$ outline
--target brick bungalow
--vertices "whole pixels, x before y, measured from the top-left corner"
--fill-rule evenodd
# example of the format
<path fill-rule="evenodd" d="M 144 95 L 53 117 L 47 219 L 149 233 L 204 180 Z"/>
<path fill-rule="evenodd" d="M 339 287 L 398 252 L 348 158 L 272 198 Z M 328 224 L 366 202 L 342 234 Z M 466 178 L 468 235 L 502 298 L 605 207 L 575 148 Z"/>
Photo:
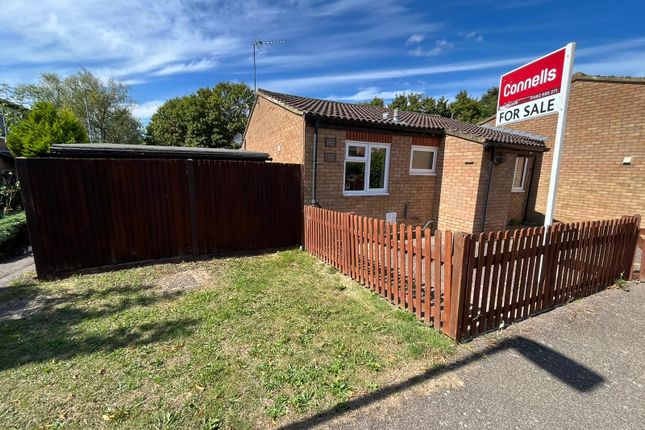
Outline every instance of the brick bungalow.
<path fill-rule="evenodd" d="M 245 149 L 269 153 L 274 161 L 301 164 L 303 168 L 304 203 L 379 218 L 391 219 L 413 225 L 430 225 L 435 228 L 469 232 L 503 229 L 511 222 L 523 219 L 533 167 L 532 159 L 546 150 L 543 139 L 536 135 L 468 124 L 441 116 L 329 101 L 259 90 L 244 135 Z"/>
<path fill-rule="evenodd" d="M 592 76 L 577 73 L 572 78 L 566 132 L 561 162 L 554 218 L 560 221 L 594 220 L 614 218 L 626 215 L 645 214 L 645 105 L 645 78 Z M 535 154 L 535 173 L 531 178 L 529 187 L 531 191 L 526 217 L 529 221 L 543 222 L 552 164 L 552 152 Z M 535 133 L 546 137 L 545 144 L 549 148 L 553 145 L 558 115 L 550 115 L 507 125 L 513 130 Z M 482 124 L 495 125 L 494 116 Z"/>

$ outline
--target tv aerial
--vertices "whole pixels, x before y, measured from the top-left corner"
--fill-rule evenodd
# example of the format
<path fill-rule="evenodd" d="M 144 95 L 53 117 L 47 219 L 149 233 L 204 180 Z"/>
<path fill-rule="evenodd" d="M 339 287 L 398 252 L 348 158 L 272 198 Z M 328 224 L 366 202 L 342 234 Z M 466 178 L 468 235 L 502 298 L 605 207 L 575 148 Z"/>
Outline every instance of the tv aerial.
<path fill-rule="evenodd" d="M 253 48 L 253 74 L 254 88 L 254 92 L 257 93 L 257 87 L 256 56 L 256 52 L 260 50 L 262 46 L 271 45 L 282 45 L 288 43 L 284 40 L 261 40 L 256 37 L 252 44 Z"/>

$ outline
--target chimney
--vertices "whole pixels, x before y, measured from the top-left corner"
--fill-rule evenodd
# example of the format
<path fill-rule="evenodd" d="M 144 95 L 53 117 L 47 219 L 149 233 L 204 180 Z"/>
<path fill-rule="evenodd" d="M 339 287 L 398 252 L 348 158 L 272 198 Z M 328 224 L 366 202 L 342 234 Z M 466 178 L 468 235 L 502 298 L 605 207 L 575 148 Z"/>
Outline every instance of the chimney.
<path fill-rule="evenodd" d="M 393 121 L 396 123 L 400 122 L 399 121 L 399 109 L 397 108 L 394 109 L 393 117 Z"/>

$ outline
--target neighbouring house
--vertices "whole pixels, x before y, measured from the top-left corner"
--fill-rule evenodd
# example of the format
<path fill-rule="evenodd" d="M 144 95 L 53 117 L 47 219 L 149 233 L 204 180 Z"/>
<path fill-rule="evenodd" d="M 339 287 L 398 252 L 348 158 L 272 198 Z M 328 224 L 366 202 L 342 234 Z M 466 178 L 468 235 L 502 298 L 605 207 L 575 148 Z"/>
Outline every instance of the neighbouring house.
<path fill-rule="evenodd" d="M 5 137 L 0 135 L 0 173 L 7 171 L 11 171 L 15 170 L 15 161 L 13 156 L 6 146 Z"/>
<path fill-rule="evenodd" d="M 440 116 L 310 98 L 259 90 L 245 132 L 244 141 L 245 149 L 269 153 L 273 161 L 302 164 L 304 203 L 331 209 L 416 225 L 429 225 L 434 228 L 470 232 L 504 229 L 510 222 L 523 220 L 533 169 L 532 160 L 547 149 L 541 136 L 469 124 Z"/>
<path fill-rule="evenodd" d="M 555 220 L 563 221 L 608 219 L 626 215 L 645 214 L 645 91 L 645 77 L 617 77 L 593 76 L 577 73 L 572 78 L 565 137 L 561 161 L 554 215 Z M 534 155 L 536 168 L 528 186 L 531 190 L 526 218 L 531 221 L 540 222 L 544 219 L 552 162 L 552 151 Z M 535 133 L 546 137 L 545 144 L 549 149 L 553 145 L 558 115 L 550 115 L 507 125 L 514 130 Z M 482 124 L 495 125 L 494 116 Z"/>

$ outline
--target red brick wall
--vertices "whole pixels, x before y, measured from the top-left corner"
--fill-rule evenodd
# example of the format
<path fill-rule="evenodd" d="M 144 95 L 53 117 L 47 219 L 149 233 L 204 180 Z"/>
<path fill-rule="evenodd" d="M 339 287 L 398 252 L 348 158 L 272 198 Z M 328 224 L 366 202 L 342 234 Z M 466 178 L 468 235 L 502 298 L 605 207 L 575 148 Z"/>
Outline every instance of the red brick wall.
<path fill-rule="evenodd" d="M 322 207 L 342 211 L 351 211 L 361 215 L 384 219 L 387 212 L 397 212 L 397 221 L 415 225 L 422 225 L 432 220 L 437 229 L 479 233 L 481 231 L 484 202 L 488 176 L 489 154 L 484 152 L 482 144 L 451 136 L 443 138 L 424 140 L 429 145 L 439 144 L 436 176 L 415 176 L 409 174 L 411 142 L 421 143 L 420 139 L 404 134 L 388 133 L 379 137 L 378 133 L 362 133 L 360 137 L 369 142 L 390 142 L 390 162 L 388 196 L 343 196 L 343 183 L 345 142 L 348 135 L 353 139 L 359 137 L 355 132 L 342 129 L 320 127 L 319 132 L 317 199 Z M 504 163 L 494 167 L 489 197 L 485 231 L 504 229 L 513 217 L 516 210 L 523 211 L 525 193 L 511 193 L 516 153 L 508 152 Z M 304 204 L 311 204 L 312 165 L 314 129 L 308 126 L 307 131 L 304 170 Z M 335 138 L 336 147 L 326 146 L 327 138 Z"/>
<path fill-rule="evenodd" d="M 481 211 L 479 195 L 483 193 L 481 172 L 484 161 L 483 145 L 452 136 L 446 136 L 443 157 L 440 200 L 439 205 L 439 219 L 438 228 L 442 230 L 448 230 L 470 232 L 475 231 L 481 224 Z"/>
<path fill-rule="evenodd" d="M 352 211 L 365 216 L 385 218 L 387 212 L 397 212 L 397 221 L 415 225 L 422 225 L 433 220 L 435 227 L 457 231 L 480 232 L 488 171 L 489 155 L 485 153 L 481 144 L 456 137 L 423 136 L 403 133 L 337 128 L 322 125 L 319 130 L 317 200 L 322 207 L 343 211 Z M 312 190 L 314 128 L 306 124 L 302 117 L 260 96 L 249 121 L 246 134 L 246 149 L 268 152 L 274 161 L 303 164 L 303 198 L 305 204 L 311 204 Z M 345 140 L 390 143 L 389 185 L 387 195 L 343 195 Z M 502 229 L 523 205 L 517 202 L 520 198 L 511 193 L 514 157 L 512 153 L 505 163 L 494 168 L 487 214 L 486 229 Z M 427 176 L 409 175 L 411 148 L 412 144 L 438 147 L 436 167 L 437 175 Z M 335 146 L 326 146 L 327 138 L 335 138 Z"/>
<path fill-rule="evenodd" d="M 303 164 L 304 138 L 304 118 L 270 101 L 260 95 L 248 123 L 245 136 L 246 149 L 254 151 L 267 152 L 275 162 Z"/>
<path fill-rule="evenodd" d="M 532 163 L 529 156 L 527 178 L 523 192 L 513 192 L 512 190 L 516 159 L 518 155 L 525 156 L 527 154 L 520 154 L 513 152 L 501 150 L 501 153 L 505 155 L 505 160 L 503 163 L 493 166 L 493 173 L 487 207 L 486 223 L 484 231 L 502 230 L 506 228 L 510 221 L 523 221 L 523 214 L 528 185 L 530 178 Z M 482 181 L 487 181 L 489 171 L 490 161 L 489 157 L 486 157 L 486 168 L 483 169 L 482 176 Z"/>
<path fill-rule="evenodd" d="M 645 194 L 642 190 L 645 185 L 645 122 L 642 117 L 645 106 L 645 85 L 613 82 L 593 82 L 582 80 L 575 80 L 572 85 L 566 133 L 562 157 L 558 191 L 555 209 L 555 219 L 565 221 L 615 218 L 626 214 L 645 213 Z M 545 212 L 552 159 L 552 153 L 548 152 L 536 160 L 536 171 L 532 183 L 533 190 L 529 206 L 529 217 L 540 222 Z M 507 127 L 547 136 L 547 146 L 552 148 L 558 116 L 553 115 L 532 120 L 511 124 Z M 632 165 L 623 166 L 622 161 L 625 156 L 633 156 Z"/>
<path fill-rule="evenodd" d="M 409 174 L 410 154 L 413 137 L 405 134 L 356 131 L 332 128 L 319 127 L 317 199 L 321 207 L 342 211 L 352 211 L 361 215 L 385 219 L 386 212 L 397 212 L 397 221 L 417 225 L 422 225 L 431 220 L 437 220 L 437 192 L 438 176 L 415 176 Z M 351 196 L 343 196 L 345 143 L 346 139 L 374 142 L 390 143 L 390 159 L 388 195 L 374 196 L 355 195 Z M 314 129 L 308 126 L 306 130 L 306 142 L 304 173 L 304 200 L 307 205 L 311 202 L 311 189 Z M 336 147 L 325 146 L 326 138 L 336 138 Z M 440 148 L 436 165 L 440 165 L 442 148 Z M 324 161 L 327 153 L 327 160 L 334 156 L 336 161 Z M 437 143 L 442 140 L 432 139 Z M 404 216 L 407 206 L 407 217 Z"/>
<path fill-rule="evenodd" d="M 492 179 L 488 190 L 488 180 L 491 169 L 490 152 L 484 151 L 482 145 L 454 137 L 447 137 L 441 184 L 441 196 L 439 208 L 439 228 L 443 230 L 463 231 L 473 233 L 506 229 L 510 220 L 522 221 L 526 192 L 512 192 L 512 188 L 516 157 L 520 155 L 525 156 L 529 154 L 501 149 L 497 151 L 505 156 L 505 162 L 492 166 Z M 484 228 L 482 229 L 484 206 L 486 204 L 486 216 Z M 528 168 L 529 175 L 533 166 L 530 160 Z M 526 190 L 530 176 L 527 177 Z"/>

